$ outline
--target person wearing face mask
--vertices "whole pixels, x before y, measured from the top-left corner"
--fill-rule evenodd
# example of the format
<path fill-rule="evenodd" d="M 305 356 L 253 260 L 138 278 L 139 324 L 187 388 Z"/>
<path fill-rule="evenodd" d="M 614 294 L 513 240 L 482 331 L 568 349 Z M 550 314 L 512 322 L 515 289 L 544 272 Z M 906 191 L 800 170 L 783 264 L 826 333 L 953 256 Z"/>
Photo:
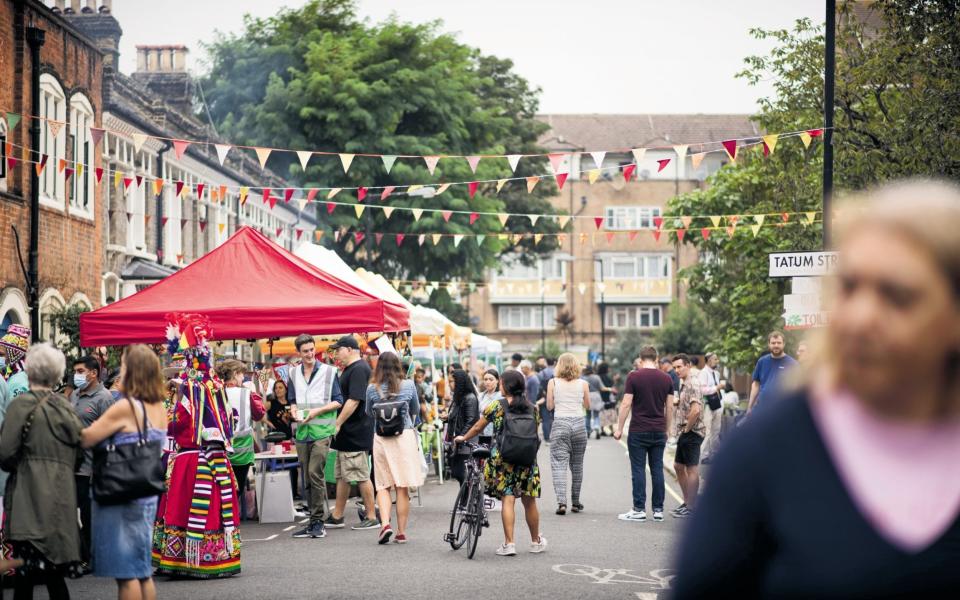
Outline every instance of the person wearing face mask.
<path fill-rule="evenodd" d="M 264 420 L 266 412 L 261 397 L 251 389 L 252 385 L 244 383 L 245 364 L 237 359 L 225 359 L 217 366 L 217 373 L 222 381 L 236 421 L 232 443 L 233 450 L 228 456 L 238 486 L 241 515 L 241 519 L 246 518 L 248 511 L 245 494 L 250 466 L 254 463 L 255 448 L 253 434 L 253 423 Z"/>
<path fill-rule="evenodd" d="M 70 396 L 70 402 L 84 427 L 88 427 L 105 413 L 115 401 L 113 395 L 100 382 L 100 363 L 94 356 L 86 355 L 74 361 L 72 382 L 75 389 Z M 92 449 L 84 449 L 83 457 L 75 476 L 76 483 L 77 503 L 80 513 L 82 548 L 82 560 L 85 565 L 90 564 L 91 518 L 91 507 L 90 484 L 92 473 Z"/>

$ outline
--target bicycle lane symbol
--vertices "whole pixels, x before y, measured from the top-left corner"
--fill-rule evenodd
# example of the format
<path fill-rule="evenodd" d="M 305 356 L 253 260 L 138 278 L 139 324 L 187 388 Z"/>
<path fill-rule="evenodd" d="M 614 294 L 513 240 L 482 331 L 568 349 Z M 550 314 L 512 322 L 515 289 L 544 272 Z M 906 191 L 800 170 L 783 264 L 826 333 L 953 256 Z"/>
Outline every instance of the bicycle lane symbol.
<path fill-rule="evenodd" d="M 592 583 L 603 584 L 636 584 L 649 586 L 655 589 L 664 590 L 670 589 L 672 580 L 675 576 L 672 569 L 661 569 L 650 571 L 647 576 L 636 574 L 630 569 L 602 568 L 577 564 L 562 564 L 551 567 L 555 572 L 566 575 L 586 577 L 592 579 Z M 640 599 L 648 595 L 637 594 Z"/>

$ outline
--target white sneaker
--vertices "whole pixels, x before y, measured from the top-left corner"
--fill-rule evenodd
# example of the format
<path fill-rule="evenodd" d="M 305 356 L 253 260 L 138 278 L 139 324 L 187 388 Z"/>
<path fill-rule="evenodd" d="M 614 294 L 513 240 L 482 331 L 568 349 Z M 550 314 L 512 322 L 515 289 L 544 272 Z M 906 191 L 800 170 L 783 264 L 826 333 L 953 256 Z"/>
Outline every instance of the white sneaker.
<path fill-rule="evenodd" d="M 653 513 L 653 520 L 656 521 L 662 521 L 664 520 L 663 513 L 661 510 L 654 510 Z"/>
<path fill-rule="evenodd" d="M 646 514 L 644 510 L 638 511 L 632 510 L 625 513 L 618 515 L 619 520 L 635 522 L 642 522 L 646 521 Z"/>
<path fill-rule="evenodd" d="M 516 556 L 515 544 L 501 544 L 494 553 L 499 556 Z"/>
<path fill-rule="evenodd" d="M 540 535 L 538 542 L 532 542 L 530 546 L 529 553 L 540 553 L 544 552 L 547 548 L 547 540 L 544 536 Z"/>

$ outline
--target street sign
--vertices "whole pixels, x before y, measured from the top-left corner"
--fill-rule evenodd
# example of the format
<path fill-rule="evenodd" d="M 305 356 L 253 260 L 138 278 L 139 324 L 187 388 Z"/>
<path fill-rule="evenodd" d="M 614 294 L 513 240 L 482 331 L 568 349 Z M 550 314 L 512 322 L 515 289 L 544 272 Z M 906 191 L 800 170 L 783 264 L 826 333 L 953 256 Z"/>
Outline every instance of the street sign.
<path fill-rule="evenodd" d="M 821 307 L 820 293 L 804 294 L 794 294 L 788 294 L 784 295 L 784 311 L 787 313 L 798 313 L 815 312 L 820 311 Z"/>
<path fill-rule="evenodd" d="M 822 277 L 793 277 L 791 281 L 791 289 L 793 294 L 820 294 L 822 291 Z"/>
<path fill-rule="evenodd" d="M 836 252 L 789 252 L 785 253 L 769 253 L 769 277 L 774 278 L 797 277 L 814 277 L 828 275 L 836 269 L 838 256 Z"/>
<path fill-rule="evenodd" d="M 829 323 L 829 313 L 822 311 L 811 311 L 807 312 L 786 312 L 783 316 L 785 323 L 785 329 L 789 330 L 808 329 L 822 327 L 826 327 Z"/>

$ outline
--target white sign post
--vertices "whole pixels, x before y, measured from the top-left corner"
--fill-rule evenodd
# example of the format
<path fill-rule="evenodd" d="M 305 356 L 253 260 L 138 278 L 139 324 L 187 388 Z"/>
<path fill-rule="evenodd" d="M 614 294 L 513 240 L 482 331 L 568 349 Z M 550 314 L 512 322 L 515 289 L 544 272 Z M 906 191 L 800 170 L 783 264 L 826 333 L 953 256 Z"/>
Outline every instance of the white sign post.
<path fill-rule="evenodd" d="M 838 256 L 836 252 L 788 252 L 786 253 L 772 253 L 768 254 L 769 262 L 769 277 L 774 278 L 799 277 L 818 277 L 831 274 L 835 269 L 837 265 Z"/>
<path fill-rule="evenodd" d="M 788 252 L 769 254 L 769 278 L 792 278 L 791 287 L 792 293 L 784 295 L 783 317 L 786 330 L 805 329 L 826 326 L 829 322 L 829 314 L 823 310 L 821 299 L 822 277 L 833 273 L 837 265 L 838 256 L 836 252 Z"/>

